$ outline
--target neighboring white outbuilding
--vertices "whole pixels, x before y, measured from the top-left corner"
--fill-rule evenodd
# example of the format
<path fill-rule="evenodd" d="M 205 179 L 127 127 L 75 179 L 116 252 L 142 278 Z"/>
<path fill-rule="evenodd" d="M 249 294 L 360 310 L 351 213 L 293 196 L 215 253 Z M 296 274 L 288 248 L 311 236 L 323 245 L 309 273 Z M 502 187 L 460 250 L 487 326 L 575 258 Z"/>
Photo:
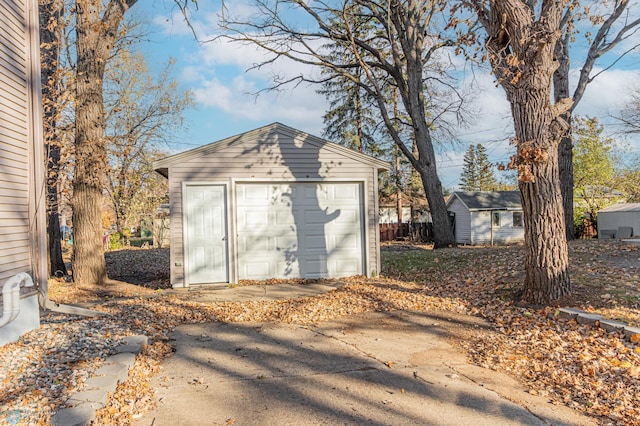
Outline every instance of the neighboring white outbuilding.
<path fill-rule="evenodd" d="M 612 205 L 601 210 L 597 213 L 598 235 L 599 239 L 616 238 L 627 238 L 640 235 L 640 203 L 622 203 Z"/>
<path fill-rule="evenodd" d="M 23 333 L 39 327 L 39 312 L 37 288 L 46 288 L 47 275 L 46 210 L 44 195 L 44 165 L 40 89 L 39 38 L 38 2 L 34 0 L 3 0 L 0 4 L 0 264 L 0 345 L 17 340 Z"/>
<path fill-rule="evenodd" d="M 397 224 L 398 220 L 397 207 L 380 207 L 379 212 L 379 223 L 386 224 Z M 412 214 L 411 207 L 402 207 L 402 218 L 403 223 L 409 223 L 412 218 Z"/>
<path fill-rule="evenodd" d="M 154 168 L 169 180 L 171 257 L 171 284 L 176 287 L 276 278 L 304 278 L 337 277 L 377 274 L 380 270 L 378 219 L 378 171 L 388 169 L 387 163 L 278 123 L 270 125 L 156 161 Z"/>
<path fill-rule="evenodd" d="M 494 192 L 453 192 L 447 203 L 447 209 L 455 218 L 454 232 L 457 244 L 469 244 L 518 243 L 524 241 L 523 214 L 519 191 L 496 191 Z"/>

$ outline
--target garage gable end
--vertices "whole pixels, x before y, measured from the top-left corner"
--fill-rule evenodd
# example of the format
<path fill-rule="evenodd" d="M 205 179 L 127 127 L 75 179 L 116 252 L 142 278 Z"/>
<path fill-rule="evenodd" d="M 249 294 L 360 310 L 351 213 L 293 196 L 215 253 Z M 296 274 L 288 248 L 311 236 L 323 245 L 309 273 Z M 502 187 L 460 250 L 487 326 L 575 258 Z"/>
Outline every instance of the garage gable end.
<path fill-rule="evenodd" d="M 281 168 L 288 169 L 291 176 L 314 178 L 329 176 L 334 168 L 356 164 L 363 167 L 372 167 L 378 170 L 389 170 L 389 164 L 385 162 L 345 147 L 278 123 L 274 123 L 267 126 L 224 139 L 207 145 L 167 157 L 154 163 L 154 169 L 167 178 L 169 168 L 186 164 L 200 165 L 208 162 L 207 159 L 222 158 L 227 161 L 227 166 L 243 167 L 248 171 L 253 170 L 274 172 Z"/>

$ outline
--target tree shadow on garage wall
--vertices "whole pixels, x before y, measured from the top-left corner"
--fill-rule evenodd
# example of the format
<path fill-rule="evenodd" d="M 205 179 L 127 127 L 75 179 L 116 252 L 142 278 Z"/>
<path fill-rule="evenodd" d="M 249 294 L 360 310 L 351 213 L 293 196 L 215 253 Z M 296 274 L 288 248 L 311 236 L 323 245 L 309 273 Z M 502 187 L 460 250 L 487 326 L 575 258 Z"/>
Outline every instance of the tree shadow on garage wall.
<path fill-rule="evenodd" d="M 281 194 L 281 197 L 286 197 L 286 203 L 290 206 L 294 221 L 296 237 L 296 244 L 290 244 L 285 247 L 276 247 L 276 250 L 283 252 L 286 263 L 285 278 L 294 277 L 297 262 L 300 276 L 307 278 L 329 277 L 329 254 L 327 244 L 326 225 L 339 217 L 342 212 L 338 209 L 331 211 L 327 208 L 322 209 L 318 193 L 325 178 L 321 172 L 328 173 L 332 167 L 339 166 L 339 163 L 321 163 L 320 152 L 323 146 L 317 139 L 310 141 L 308 136 L 292 137 L 273 131 L 268 136 L 257 142 L 255 146 L 243 151 L 243 155 L 254 155 L 260 157 L 255 164 L 248 164 L 247 169 L 258 164 L 262 166 L 269 164 L 274 168 L 268 172 L 269 177 L 277 180 L 281 178 L 283 182 L 314 182 L 318 184 L 314 192 L 307 191 L 304 197 L 293 193 L 293 189 L 288 193 Z M 283 200 L 271 200 L 276 203 Z"/>

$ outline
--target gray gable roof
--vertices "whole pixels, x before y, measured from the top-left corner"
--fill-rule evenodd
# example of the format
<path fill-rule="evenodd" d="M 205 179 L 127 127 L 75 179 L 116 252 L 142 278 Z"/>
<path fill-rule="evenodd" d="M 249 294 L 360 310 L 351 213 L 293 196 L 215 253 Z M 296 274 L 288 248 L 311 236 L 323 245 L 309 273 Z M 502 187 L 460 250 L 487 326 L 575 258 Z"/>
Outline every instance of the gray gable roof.
<path fill-rule="evenodd" d="M 241 143 L 250 140 L 257 140 L 265 138 L 274 133 L 294 137 L 303 137 L 306 143 L 312 144 L 335 152 L 381 170 L 389 170 L 390 167 L 388 163 L 373 157 L 343 146 L 320 138 L 277 122 L 271 124 L 237 135 L 233 136 L 205 145 L 186 151 L 169 156 L 154 162 L 154 169 L 165 177 L 169 176 L 167 169 L 173 165 L 182 163 L 201 156 L 217 152 L 237 143 Z"/>
<path fill-rule="evenodd" d="M 519 191 L 495 191 L 493 192 L 454 192 L 448 203 L 449 206 L 456 196 L 470 211 L 485 210 L 522 210 L 520 195 Z"/>
<path fill-rule="evenodd" d="M 612 205 L 600 210 L 599 212 L 640 212 L 640 203 L 620 203 Z"/>

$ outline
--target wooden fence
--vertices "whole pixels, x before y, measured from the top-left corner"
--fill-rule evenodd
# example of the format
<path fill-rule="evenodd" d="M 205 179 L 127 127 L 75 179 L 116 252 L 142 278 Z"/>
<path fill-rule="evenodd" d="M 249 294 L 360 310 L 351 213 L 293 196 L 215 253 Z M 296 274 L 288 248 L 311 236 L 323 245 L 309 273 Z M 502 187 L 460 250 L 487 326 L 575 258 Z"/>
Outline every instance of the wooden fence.
<path fill-rule="evenodd" d="M 416 242 L 431 242 L 433 234 L 431 223 L 409 223 L 395 224 L 379 224 L 380 234 L 380 241 L 395 241 L 402 240 Z"/>

